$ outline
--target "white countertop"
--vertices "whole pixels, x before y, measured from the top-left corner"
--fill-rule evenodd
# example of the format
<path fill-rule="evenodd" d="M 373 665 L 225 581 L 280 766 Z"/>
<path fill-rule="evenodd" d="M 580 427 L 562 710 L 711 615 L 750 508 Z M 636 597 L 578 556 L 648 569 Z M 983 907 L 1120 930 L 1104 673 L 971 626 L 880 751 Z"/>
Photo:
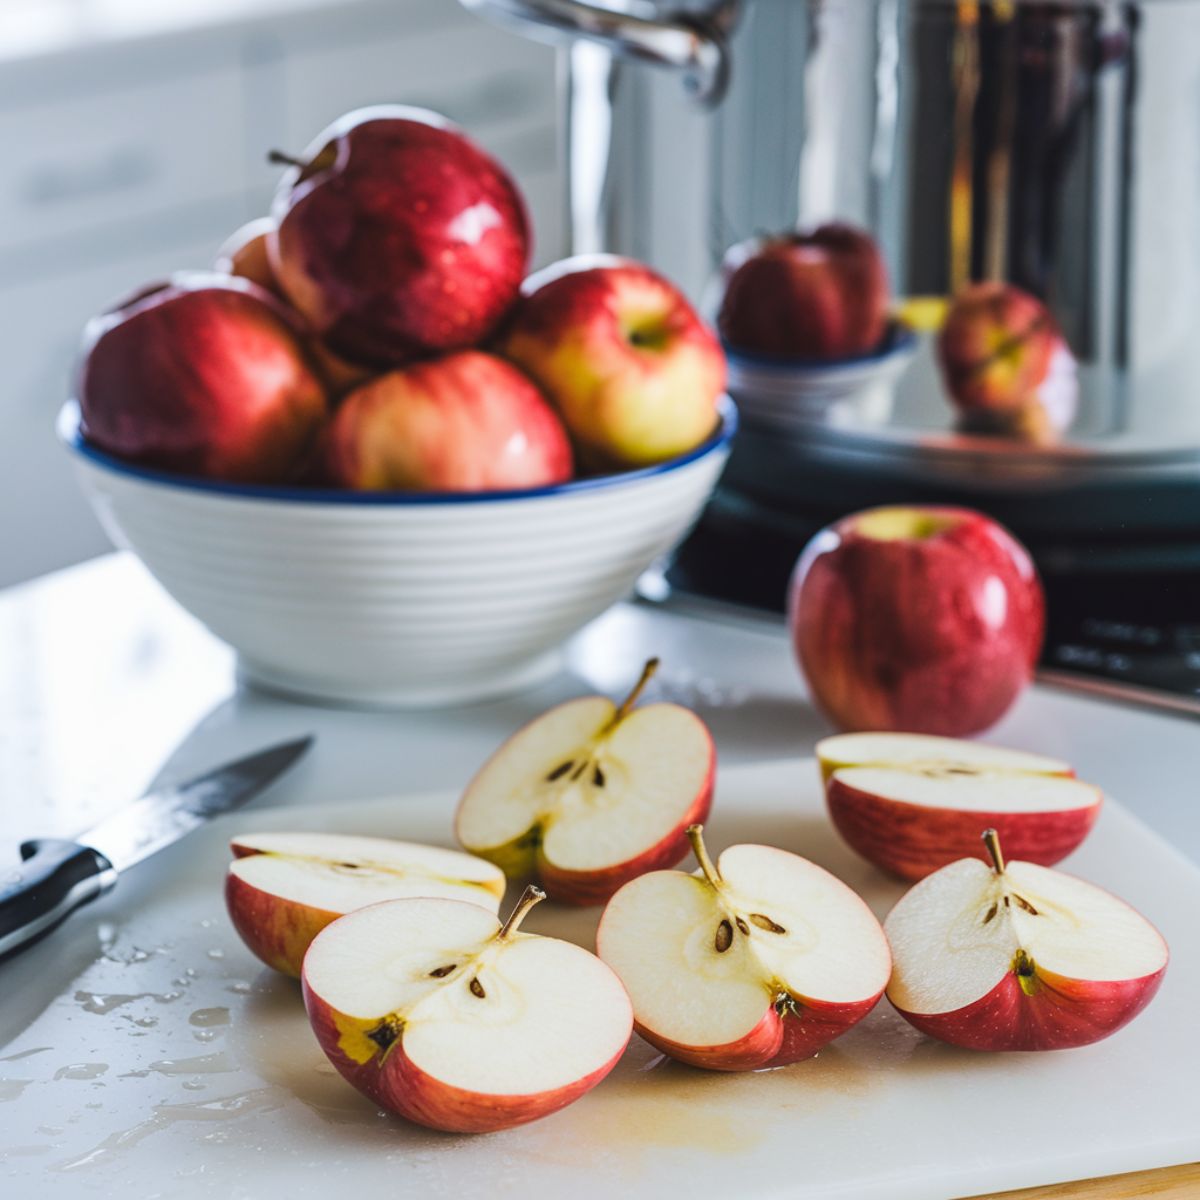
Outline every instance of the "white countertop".
<path fill-rule="evenodd" d="M 513 728 L 558 700 L 584 689 L 621 690 L 651 653 L 664 660 L 657 690 L 696 708 L 712 726 L 723 764 L 805 755 L 826 729 L 807 704 L 781 622 L 721 623 L 641 605 L 619 606 L 584 631 L 569 647 L 568 672 L 543 687 L 506 700 L 442 711 L 364 713 L 307 707 L 238 688 L 233 657 L 163 595 L 134 560 L 111 556 L 0 595 L 0 855 L 13 853 L 23 837 L 76 833 L 159 777 L 180 777 L 286 736 L 315 731 L 319 743 L 302 764 L 258 801 L 258 805 L 316 805 L 460 786 L 466 776 Z M 1200 810 L 1195 803 L 1200 727 L 1194 719 L 1158 714 L 1043 688 L 1033 688 L 988 739 L 1065 758 L 1195 861 L 1200 860 Z M 24 1052 L 23 1031 L 47 1005 L 70 1002 L 81 936 L 74 936 L 53 961 L 32 955 L 0 966 L 0 1039 L 0 1103 L 17 1115 L 21 1087 L 5 1092 L 2 1080 L 28 1064 L 4 1061 L 6 1044 Z M 102 1047 L 56 1045 L 38 1070 L 61 1067 L 78 1087 L 62 1094 L 56 1126 L 93 1118 L 118 1081 L 78 1073 Z M 246 1152 L 230 1144 L 177 1195 L 259 1195 Z M 5 1108 L 0 1106 L 0 1164 L 1 1174 L 29 1180 L 33 1149 L 46 1154 L 38 1188 L 58 1197 L 79 1194 L 79 1177 L 52 1169 L 50 1146 L 5 1145 Z M 154 1137 L 139 1137 L 122 1151 L 136 1161 L 141 1177 L 167 1171 Z M 153 906 L 153 868 L 118 888 Z M 88 944 L 79 960 L 86 966 L 101 950 Z"/>

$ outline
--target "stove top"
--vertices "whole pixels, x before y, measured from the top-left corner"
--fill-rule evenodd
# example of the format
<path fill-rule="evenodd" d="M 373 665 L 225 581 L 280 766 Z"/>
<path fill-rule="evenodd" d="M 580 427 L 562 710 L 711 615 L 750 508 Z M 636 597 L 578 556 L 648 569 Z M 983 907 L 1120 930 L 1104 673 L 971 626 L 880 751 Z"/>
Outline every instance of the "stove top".
<path fill-rule="evenodd" d="M 1044 681 L 1200 716 L 1200 569 L 1195 546 L 1139 545 L 1137 554 L 1109 554 L 1100 546 L 1092 553 L 1075 542 L 1065 548 L 1025 537 L 1046 586 L 1048 624 L 1039 677 Z M 808 539 L 831 519 L 829 514 L 805 516 L 777 511 L 727 488 L 720 489 L 693 533 L 660 576 L 659 586 L 646 589 L 649 598 L 677 598 L 718 604 L 745 613 L 782 614 L 792 566 Z"/>

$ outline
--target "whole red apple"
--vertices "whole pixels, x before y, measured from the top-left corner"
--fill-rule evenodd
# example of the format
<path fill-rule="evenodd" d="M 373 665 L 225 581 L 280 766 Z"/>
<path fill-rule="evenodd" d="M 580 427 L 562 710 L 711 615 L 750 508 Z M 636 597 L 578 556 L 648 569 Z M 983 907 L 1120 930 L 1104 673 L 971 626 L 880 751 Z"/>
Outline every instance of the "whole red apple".
<path fill-rule="evenodd" d="M 790 585 L 790 620 L 796 654 L 816 704 L 838 728 L 853 730 L 901 731 L 959 736 L 982 731 L 997 721 L 1031 679 L 1044 632 L 1044 601 L 1040 583 L 1027 551 L 1003 528 L 983 514 L 965 508 L 878 508 L 846 517 L 814 536 L 800 557 Z"/>
<path fill-rule="evenodd" d="M 189 272 L 135 294 L 87 324 L 77 386 L 86 437 L 98 447 L 121 457 L 169 470 L 226 480 L 279 483 L 297 472 L 327 416 L 326 396 L 286 309 L 266 291 L 240 278 Z"/>
<path fill-rule="evenodd" d="M 725 359 L 715 336 L 676 287 L 642 264 L 610 256 L 586 256 L 561 262 L 530 278 L 506 331 L 502 350 L 534 379 L 557 408 L 585 459 L 600 468 L 652 464 L 689 451 L 711 434 L 717 422 L 717 402 L 725 387 Z"/>
<path fill-rule="evenodd" d="M 351 359 L 383 366 L 400 364 L 420 356 L 472 346 L 487 337 L 515 299 L 528 262 L 530 240 L 526 210 L 519 191 L 504 169 L 442 118 L 423 110 L 391 106 L 352 111 L 329 127 L 281 181 L 272 211 L 278 228 L 268 239 L 268 252 L 275 275 L 289 299 L 333 350 Z"/>
<path fill-rule="evenodd" d="M 269 291 L 286 302 L 286 298 L 271 267 L 267 247 L 268 236 L 276 229 L 272 218 L 258 218 L 242 226 L 229 237 L 219 250 L 214 267 L 219 272 L 248 279 Z M 350 361 L 335 353 L 318 337 L 310 335 L 304 339 L 310 358 L 331 396 L 337 397 L 366 381 L 375 373 L 372 368 Z"/>
<path fill-rule="evenodd" d="M 1051 313 L 1037 298 L 1008 283 L 986 282 L 969 286 L 954 297 L 938 340 L 938 355 L 947 391 L 962 415 L 965 428 L 979 432 L 997 432 L 1037 442 L 1051 441 L 1073 419 L 1077 397 L 1076 363 Z"/>
<path fill-rule="evenodd" d="M 886 332 L 890 299 L 887 268 L 874 238 L 867 232 L 842 223 L 828 223 L 807 232 L 793 232 L 734 247 L 726 257 L 722 272 L 727 279 L 717 321 L 720 334 L 730 349 L 793 359 L 836 360 L 868 354 L 879 345 Z"/>
<path fill-rule="evenodd" d="M 572 476 L 571 444 L 558 418 L 531 381 L 505 361 L 478 351 L 464 351 L 385 374 L 347 395 L 327 431 L 324 454 L 328 477 L 337 485 L 364 490 L 476 491 L 530 488 L 563 482 Z"/>

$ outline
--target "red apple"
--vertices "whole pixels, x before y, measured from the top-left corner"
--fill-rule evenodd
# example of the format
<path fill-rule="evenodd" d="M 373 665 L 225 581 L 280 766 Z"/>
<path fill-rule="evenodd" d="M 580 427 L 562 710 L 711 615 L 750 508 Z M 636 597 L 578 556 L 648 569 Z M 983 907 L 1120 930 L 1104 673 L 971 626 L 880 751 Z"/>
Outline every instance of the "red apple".
<path fill-rule="evenodd" d="M 971 285 L 955 296 L 938 338 L 938 355 L 947 391 L 960 412 L 964 428 L 971 431 L 999 433 L 1035 442 L 1049 442 L 1071 422 L 1075 412 L 1078 390 L 1075 361 L 1051 313 L 1037 298 L 1008 283 L 988 282 Z"/>
<path fill-rule="evenodd" d="M 299 469 L 326 417 L 326 397 L 286 309 L 265 290 L 243 279 L 204 273 L 186 273 L 139 292 L 87 325 L 77 387 L 87 439 L 106 452 L 151 466 L 218 479 L 271 483 L 288 479 Z"/>
<path fill-rule="evenodd" d="M 244 225 L 232 234 L 220 248 L 214 267 L 218 272 L 248 279 L 271 292 L 286 302 L 286 297 L 276 278 L 270 262 L 267 247 L 268 235 L 274 231 L 276 223 L 270 218 L 259 218 Z M 320 338 L 309 335 L 304 340 L 311 360 L 331 396 L 338 397 L 365 382 L 375 373 L 372 368 L 352 362 L 334 353 Z"/>
<path fill-rule="evenodd" d="M 708 729 L 695 713 L 676 704 L 658 703 L 635 707 L 637 697 L 658 663 L 651 659 L 631 694 L 618 706 L 605 696 L 588 696 L 558 705 L 518 731 L 496 751 L 467 787 L 456 814 L 456 834 L 462 847 L 499 865 L 510 878 L 534 875 L 556 901 L 573 904 L 601 904 L 625 883 L 643 872 L 674 865 L 688 853 L 687 826 L 708 816 L 715 773 L 715 749 Z"/>
<path fill-rule="evenodd" d="M 509 1128 L 555 1112 L 585 1094 L 608 1074 L 626 1048 L 632 1029 L 631 1005 L 619 980 L 598 958 L 574 944 L 517 931 L 523 915 L 545 894 L 531 887 L 504 925 L 485 908 L 448 899 L 404 899 L 372 905 L 342 917 L 316 936 L 303 962 L 302 983 L 305 1005 L 319 1044 L 340 1074 L 377 1104 L 427 1127 L 453 1132 L 487 1132 Z"/>
<path fill-rule="evenodd" d="M 533 384 L 511 365 L 496 357 L 472 349 L 389 372 L 356 389 L 343 400 L 327 432 L 324 449 L 325 471 L 337 485 L 364 490 L 474 491 L 531 488 L 564 482 L 572 476 L 571 448 L 561 422 Z"/>
<path fill-rule="evenodd" d="M 1168 948 L 1156 929 L 1135 910 L 1111 894 L 1080 879 L 1027 862 L 1005 862 L 994 829 L 984 834 L 992 866 L 973 858 L 953 862 L 916 885 L 896 905 L 883 925 L 894 956 L 894 970 L 887 992 L 890 1001 L 913 1026 L 944 1042 L 975 1050 L 1053 1050 L 1087 1045 L 1110 1035 L 1134 1018 L 1154 998 L 1168 963 Z"/>
<path fill-rule="evenodd" d="M 880 344 L 886 332 L 890 299 L 886 266 L 874 238 L 867 232 L 842 223 L 829 223 L 808 232 L 792 232 L 736 246 L 727 254 L 722 273 L 726 280 L 718 317 L 718 328 L 726 344 L 733 350 L 801 360 L 837 360 L 868 354 Z"/>
<path fill-rule="evenodd" d="M 384 838 L 309 832 L 243 833 L 230 842 L 235 857 L 227 872 L 225 894 L 230 919 L 249 949 L 271 968 L 299 977 L 303 957 L 316 934 L 341 915 L 372 903 L 419 896 L 456 899 L 478 904 L 495 913 L 505 889 L 505 877 L 499 869 L 481 859 L 452 850 Z"/>
<path fill-rule="evenodd" d="M 816 704 L 837 727 L 850 730 L 890 730 L 961 736 L 987 729 L 1003 715 L 1032 677 L 1044 634 L 1044 602 L 1041 586 L 1027 551 L 1005 530 L 985 515 L 965 508 L 878 508 L 846 517 L 816 535 L 802 553 L 790 584 L 790 620 L 796 654 Z"/>
<path fill-rule="evenodd" d="M 504 335 L 502 350 L 537 382 L 562 416 L 585 461 L 602 468 L 650 464 L 685 453 L 709 437 L 717 423 L 717 402 L 725 387 L 725 360 L 716 338 L 677 289 L 648 268 L 631 261 L 605 256 L 568 259 L 530 278 Z"/>
<path fill-rule="evenodd" d="M 888 946 L 877 920 L 863 901 L 840 880 L 804 858 L 768 846 L 742 845 L 726 848 L 715 865 L 705 850 L 699 825 L 688 830 L 701 870 L 695 874 L 667 870 L 644 874 L 623 886 L 610 900 L 597 931 L 598 955 L 615 970 L 630 994 L 637 1033 L 667 1055 L 696 1066 L 728 1071 L 780 1066 L 809 1057 L 867 1015 L 882 995 L 892 969 Z"/>
<path fill-rule="evenodd" d="M 286 295 L 333 351 L 354 360 L 384 366 L 400 364 L 416 357 L 473 346 L 488 336 L 515 300 L 527 265 L 530 239 L 525 204 L 512 180 L 502 167 L 437 114 L 397 105 L 353 111 L 332 124 L 282 178 L 273 207 L 277 230 L 267 238 L 272 268 Z"/>

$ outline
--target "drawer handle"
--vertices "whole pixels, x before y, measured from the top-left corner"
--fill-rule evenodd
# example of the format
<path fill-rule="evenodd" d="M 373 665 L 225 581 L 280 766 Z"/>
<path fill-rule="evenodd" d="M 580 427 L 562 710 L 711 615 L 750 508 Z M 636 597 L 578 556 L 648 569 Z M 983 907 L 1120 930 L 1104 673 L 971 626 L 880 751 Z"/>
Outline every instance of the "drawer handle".
<path fill-rule="evenodd" d="M 158 173 L 157 165 L 153 157 L 145 150 L 128 147 L 117 149 L 104 158 L 88 162 L 44 164 L 32 171 L 20 189 L 21 199 L 31 206 L 40 207 L 127 191 L 150 182 Z"/>

